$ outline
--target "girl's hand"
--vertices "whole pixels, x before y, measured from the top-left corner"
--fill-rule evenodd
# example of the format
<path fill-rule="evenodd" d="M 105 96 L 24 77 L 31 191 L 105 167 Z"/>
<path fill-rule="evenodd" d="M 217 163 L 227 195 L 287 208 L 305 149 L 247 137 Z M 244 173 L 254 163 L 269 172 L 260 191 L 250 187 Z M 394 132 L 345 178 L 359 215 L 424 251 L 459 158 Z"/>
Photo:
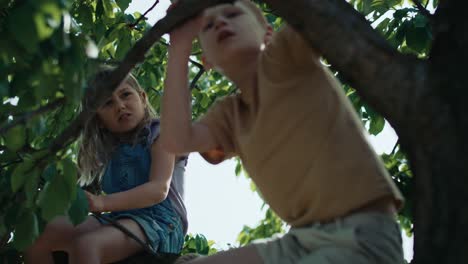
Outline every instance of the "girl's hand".
<path fill-rule="evenodd" d="M 104 209 L 102 196 L 98 196 L 91 193 L 87 191 L 85 191 L 86 196 L 88 201 L 89 207 L 89 211 L 94 212 L 102 212 Z"/>

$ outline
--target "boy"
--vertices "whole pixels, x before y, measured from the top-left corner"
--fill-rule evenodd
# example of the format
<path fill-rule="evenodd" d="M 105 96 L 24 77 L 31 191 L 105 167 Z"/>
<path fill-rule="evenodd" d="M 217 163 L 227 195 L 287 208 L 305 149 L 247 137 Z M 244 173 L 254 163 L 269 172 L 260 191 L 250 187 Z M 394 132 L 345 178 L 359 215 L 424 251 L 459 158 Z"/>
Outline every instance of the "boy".
<path fill-rule="evenodd" d="M 241 0 L 231 4 L 224 4 L 205 10 L 201 16 L 172 32 L 161 120 L 161 142 L 170 152 L 181 153 L 197 151 L 209 162 L 215 164 L 235 155 L 241 158 L 246 169 L 267 203 L 282 219 L 292 226 L 291 230 L 281 238 L 262 242 L 242 248 L 226 251 L 210 257 L 196 259 L 193 263 L 362 263 L 403 263 L 400 230 L 395 220 L 396 208 L 402 205 L 403 198 L 379 160 L 366 141 L 360 122 L 332 74 L 321 65 L 317 55 L 294 30 L 287 26 L 273 36 L 272 30 L 256 6 L 247 0 Z M 200 120 L 192 123 L 187 76 L 187 66 L 192 40 L 198 35 L 204 54 L 205 65 L 221 72 L 238 86 L 240 93 L 217 102 Z"/>

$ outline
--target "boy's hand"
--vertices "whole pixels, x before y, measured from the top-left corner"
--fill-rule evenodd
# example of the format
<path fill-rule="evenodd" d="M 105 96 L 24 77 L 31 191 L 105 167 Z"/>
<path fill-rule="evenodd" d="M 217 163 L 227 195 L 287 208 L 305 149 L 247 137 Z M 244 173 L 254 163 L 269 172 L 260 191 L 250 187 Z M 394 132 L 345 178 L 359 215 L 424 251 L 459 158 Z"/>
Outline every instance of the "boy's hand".
<path fill-rule="evenodd" d="M 186 55 L 190 55 L 191 50 L 193 41 L 201 30 L 202 22 L 202 18 L 203 17 L 199 16 L 195 18 L 188 21 L 182 25 L 176 28 L 170 32 L 170 49 L 175 49 L 178 53 L 183 51 Z"/>
<path fill-rule="evenodd" d="M 85 191 L 86 196 L 88 201 L 89 207 L 89 211 L 92 212 L 102 212 L 103 210 L 103 201 L 102 196 L 97 196 L 87 191 Z"/>

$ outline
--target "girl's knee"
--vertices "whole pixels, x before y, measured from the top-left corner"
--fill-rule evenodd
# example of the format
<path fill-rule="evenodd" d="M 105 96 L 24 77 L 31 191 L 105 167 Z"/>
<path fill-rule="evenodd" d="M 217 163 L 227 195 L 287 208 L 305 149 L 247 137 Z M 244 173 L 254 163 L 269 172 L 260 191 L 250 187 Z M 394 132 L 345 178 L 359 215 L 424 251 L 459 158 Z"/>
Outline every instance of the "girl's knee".
<path fill-rule="evenodd" d="M 68 250 L 71 256 L 72 255 L 78 256 L 89 255 L 98 255 L 99 253 L 99 246 L 97 242 L 96 244 L 96 239 L 91 236 L 87 234 L 81 234 L 83 235 L 76 236 L 70 243 L 69 249 Z"/>
<path fill-rule="evenodd" d="M 78 236 L 71 241 L 67 250 L 69 257 L 70 263 L 102 263 L 101 249 L 99 248 L 99 244 L 95 242 L 95 238 L 88 234 L 82 234 L 84 235 Z"/>

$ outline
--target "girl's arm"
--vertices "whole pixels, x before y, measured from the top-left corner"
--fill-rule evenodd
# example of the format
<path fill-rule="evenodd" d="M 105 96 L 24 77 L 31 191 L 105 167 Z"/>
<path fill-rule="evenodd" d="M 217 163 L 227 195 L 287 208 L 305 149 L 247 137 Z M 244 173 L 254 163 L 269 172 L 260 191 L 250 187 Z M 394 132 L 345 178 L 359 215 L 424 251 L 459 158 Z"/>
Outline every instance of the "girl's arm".
<path fill-rule="evenodd" d="M 98 196 L 87 193 L 90 208 L 89 210 L 93 212 L 120 211 L 147 207 L 161 202 L 165 200 L 169 191 L 174 166 L 175 156 L 165 151 L 161 146 L 160 140 L 156 140 L 151 147 L 151 164 L 149 180 L 148 182 L 127 191 L 102 196 Z"/>
<path fill-rule="evenodd" d="M 161 121 L 161 140 L 164 147 L 171 153 L 179 154 L 196 151 L 201 152 L 216 149 L 217 145 L 207 126 L 200 123 L 192 123 L 191 104 L 191 95 L 188 86 L 188 64 L 193 40 L 196 36 L 201 26 L 201 19 L 197 18 L 188 22 L 170 33 L 170 41 L 167 70 L 165 82 L 164 93 L 162 98 Z"/>

